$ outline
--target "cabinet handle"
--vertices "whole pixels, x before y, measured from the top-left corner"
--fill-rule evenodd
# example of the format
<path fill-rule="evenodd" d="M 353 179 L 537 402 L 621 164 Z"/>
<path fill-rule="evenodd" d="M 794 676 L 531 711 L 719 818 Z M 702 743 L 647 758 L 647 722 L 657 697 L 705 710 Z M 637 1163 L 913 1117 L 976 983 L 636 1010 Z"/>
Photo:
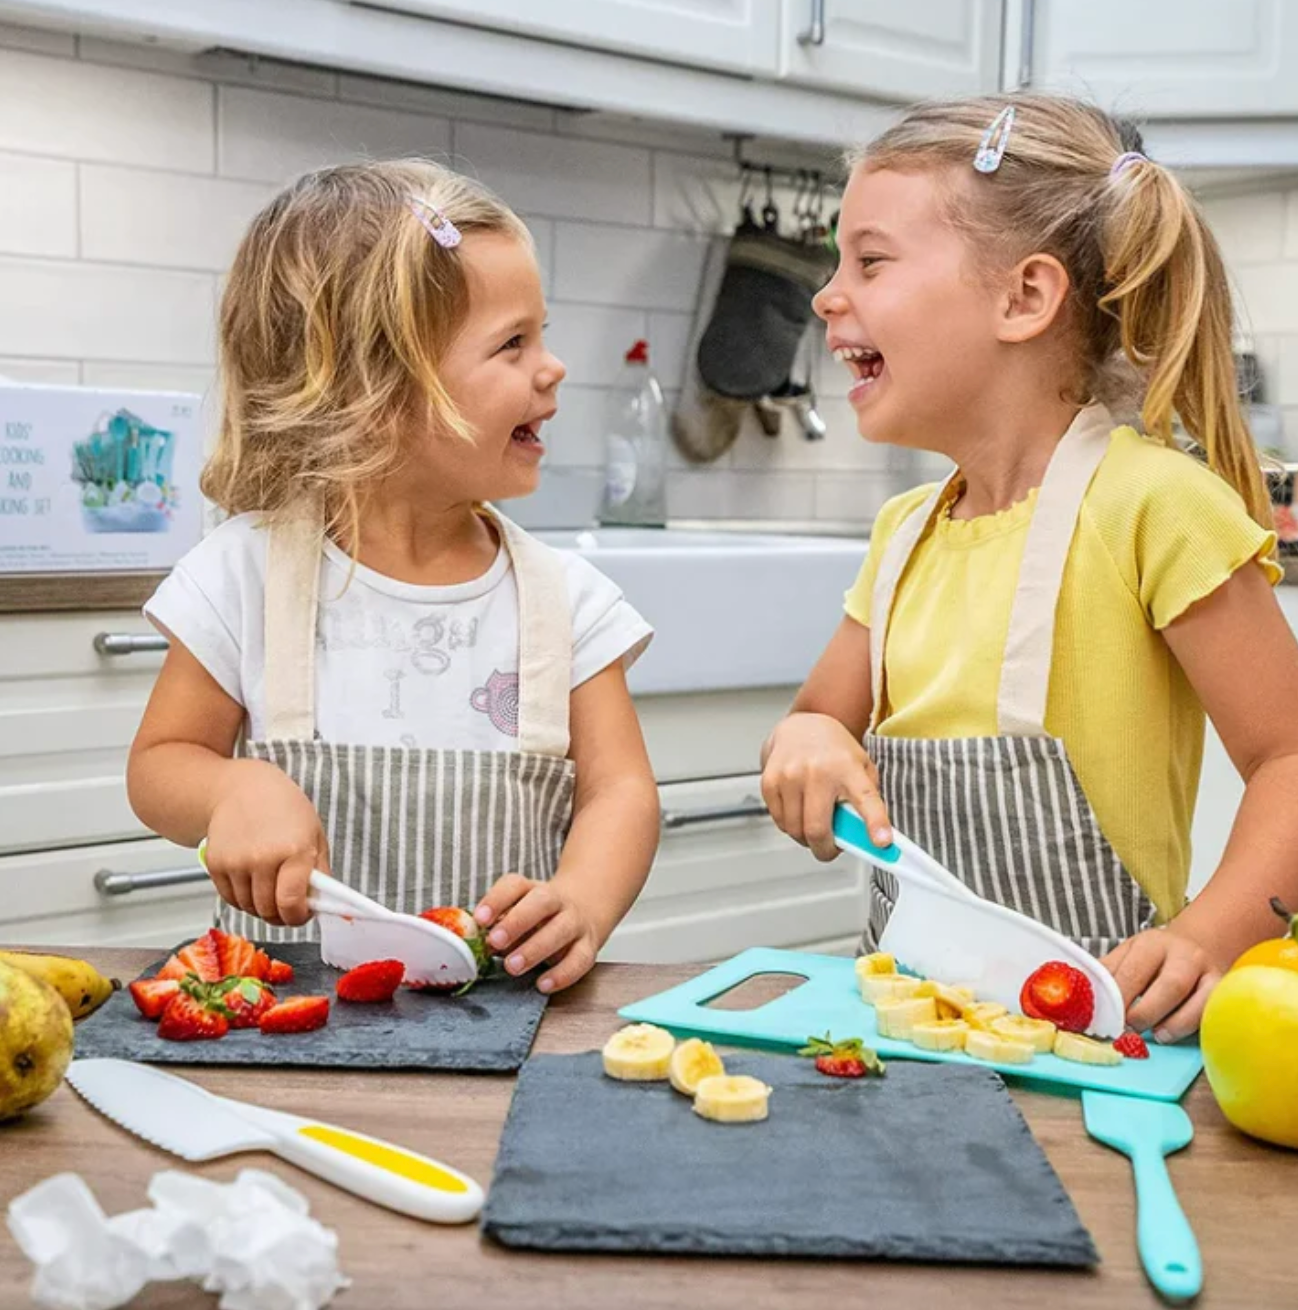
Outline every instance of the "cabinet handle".
<path fill-rule="evenodd" d="M 811 15 L 809 27 L 798 34 L 797 40 L 800 45 L 807 46 L 823 46 L 826 38 L 826 27 L 825 18 L 826 0 L 811 0 Z"/>
<path fill-rule="evenodd" d="M 166 652 L 169 648 L 168 639 L 160 634 L 130 634 L 101 632 L 94 636 L 93 645 L 97 653 L 104 656 L 116 656 L 140 653 L 153 653 Z"/>
<path fill-rule="evenodd" d="M 763 817 L 769 814 L 768 807 L 761 801 L 751 797 L 733 805 L 705 808 L 688 811 L 665 811 L 661 817 L 661 825 L 664 830 L 673 830 L 695 825 L 733 819 Z"/>
<path fill-rule="evenodd" d="M 94 875 L 94 886 L 102 895 L 115 896 L 162 887 L 208 881 L 208 873 L 200 866 L 192 868 L 173 869 L 131 874 L 102 869 Z"/>

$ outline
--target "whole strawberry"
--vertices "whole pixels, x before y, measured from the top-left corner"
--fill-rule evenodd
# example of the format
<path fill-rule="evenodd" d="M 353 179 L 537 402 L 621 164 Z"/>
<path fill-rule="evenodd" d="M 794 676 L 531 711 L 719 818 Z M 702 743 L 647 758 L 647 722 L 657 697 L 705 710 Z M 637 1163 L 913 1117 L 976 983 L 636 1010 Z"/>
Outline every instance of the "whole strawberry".
<path fill-rule="evenodd" d="M 473 955 L 479 977 L 486 972 L 491 962 L 492 952 L 480 927 L 472 915 L 467 910 L 457 907 L 432 907 L 421 912 L 420 917 L 453 933 L 468 945 Z M 458 991 L 468 990 L 467 985 Z"/>
<path fill-rule="evenodd" d="M 835 1043 L 828 1032 L 824 1038 L 810 1037 L 807 1044 L 798 1054 L 815 1058 L 815 1066 L 818 1071 L 831 1077 L 848 1078 L 859 1078 L 871 1074 L 882 1077 L 887 1067 L 874 1051 L 864 1046 L 862 1039 L 854 1038 Z"/>
<path fill-rule="evenodd" d="M 1049 1021 L 1064 1030 L 1082 1034 L 1089 1027 L 1094 1015 L 1094 992 L 1089 978 L 1082 971 L 1064 962 L 1055 960 L 1045 963 L 1032 973 L 1024 983 L 1020 995 L 1020 1006 L 1027 1017 Z"/>
<path fill-rule="evenodd" d="M 1150 1055 L 1148 1047 L 1141 1035 L 1134 1031 L 1127 1031 L 1113 1042 L 1114 1049 L 1127 1058 L 1134 1059 L 1148 1059 Z"/>
<path fill-rule="evenodd" d="M 393 959 L 364 962 L 342 975 L 336 983 L 336 993 L 340 1000 L 359 1003 L 376 1003 L 390 1001 L 400 986 L 405 975 L 405 967 L 402 961 Z"/>

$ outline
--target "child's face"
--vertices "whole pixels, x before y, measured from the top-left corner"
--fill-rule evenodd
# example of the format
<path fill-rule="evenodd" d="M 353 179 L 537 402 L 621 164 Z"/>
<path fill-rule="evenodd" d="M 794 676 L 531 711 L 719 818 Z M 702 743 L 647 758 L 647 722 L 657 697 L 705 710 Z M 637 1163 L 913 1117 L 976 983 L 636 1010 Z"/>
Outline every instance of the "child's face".
<path fill-rule="evenodd" d="M 941 449 L 946 435 L 982 393 L 999 359 L 995 320 L 996 294 L 977 278 L 967 239 L 942 217 L 938 178 L 930 171 L 903 172 L 857 168 L 844 195 L 838 227 L 840 264 L 831 282 L 815 296 L 814 311 L 827 322 L 827 344 L 831 352 L 848 351 L 853 357 L 846 361 L 856 380 L 849 394 L 861 434 L 869 440 L 917 448 Z"/>
<path fill-rule="evenodd" d="M 495 500 L 527 495 L 536 489 L 544 447 L 539 438 L 540 426 L 557 412 L 557 388 L 567 371 L 542 341 L 546 309 L 537 263 L 529 248 L 510 235 L 498 233 L 467 233 L 458 251 L 469 286 L 469 315 L 441 363 L 441 380 L 475 435 L 472 445 L 453 435 L 438 436 L 436 453 L 438 486 L 458 500 Z"/>

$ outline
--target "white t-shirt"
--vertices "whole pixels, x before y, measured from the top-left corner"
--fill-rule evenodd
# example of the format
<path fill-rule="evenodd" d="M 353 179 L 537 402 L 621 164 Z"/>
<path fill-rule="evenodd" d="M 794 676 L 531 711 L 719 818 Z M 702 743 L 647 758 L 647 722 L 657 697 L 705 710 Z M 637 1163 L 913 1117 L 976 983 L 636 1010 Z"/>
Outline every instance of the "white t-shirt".
<path fill-rule="evenodd" d="M 512 563 L 503 545 L 489 571 L 472 581 L 450 586 L 423 586 L 398 581 L 357 564 L 348 583 L 351 560 L 328 540 L 321 560 L 316 655 L 316 727 L 322 739 L 339 743 L 434 749 L 517 750 L 518 591 Z M 177 564 L 143 611 L 187 648 L 222 688 L 247 711 L 245 730 L 252 741 L 265 738 L 264 590 L 268 535 L 258 514 L 244 514 L 225 521 Z M 628 668 L 648 644 L 653 631 L 616 586 L 579 555 L 559 551 L 567 577 L 573 636 L 572 687 L 578 686 L 620 659 Z"/>

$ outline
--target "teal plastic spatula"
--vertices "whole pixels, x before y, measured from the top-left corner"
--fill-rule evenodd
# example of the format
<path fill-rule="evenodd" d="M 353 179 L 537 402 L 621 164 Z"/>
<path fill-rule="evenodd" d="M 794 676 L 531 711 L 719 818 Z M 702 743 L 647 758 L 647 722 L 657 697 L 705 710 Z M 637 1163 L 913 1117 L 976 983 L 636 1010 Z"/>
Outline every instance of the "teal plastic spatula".
<path fill-rule="evenodd" d="M 1084 1089 L 1082 1099 L 1086 1128 L 1091 1136 L 1128 1156 L 1132 1162 L 1137 1202 L 1137 1245 L 1147 1277 L 1160 1294 L 1171 1300 L 1187 1300 L 1197 1295 L 1202 1287 L 1202 1266 L 1197 1242 L 1177 1198 L 1163 1157 L 1188 1145 L 1193 1138 L 1193 1123 L 1178 1104 Z"/>

